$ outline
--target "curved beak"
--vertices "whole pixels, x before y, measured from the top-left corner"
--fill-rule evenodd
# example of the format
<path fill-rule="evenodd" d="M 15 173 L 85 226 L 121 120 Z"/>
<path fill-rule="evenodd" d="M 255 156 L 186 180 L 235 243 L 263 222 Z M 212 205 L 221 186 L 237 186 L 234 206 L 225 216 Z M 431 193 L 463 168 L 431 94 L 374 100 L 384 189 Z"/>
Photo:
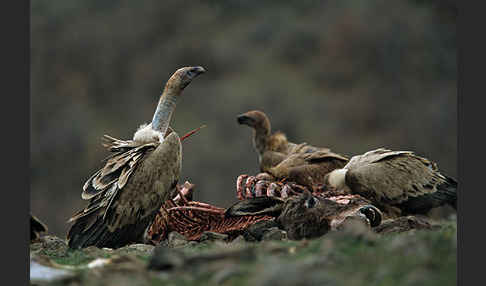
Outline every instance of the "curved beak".
<path fill-rule="evenodd" d="M 252 126 L 254 122 L 254 119 L 244 114 L 237 116 L 237 121 L 239 124 L 243 124 L 247 125 Z"/>
<path fill-rule="evenodd" d="M 206 70 L 201 66 L 197 66 L 193 68 L 192 71 L 196 73 L 196 75 L 198 75 L 206 72 Z"/>

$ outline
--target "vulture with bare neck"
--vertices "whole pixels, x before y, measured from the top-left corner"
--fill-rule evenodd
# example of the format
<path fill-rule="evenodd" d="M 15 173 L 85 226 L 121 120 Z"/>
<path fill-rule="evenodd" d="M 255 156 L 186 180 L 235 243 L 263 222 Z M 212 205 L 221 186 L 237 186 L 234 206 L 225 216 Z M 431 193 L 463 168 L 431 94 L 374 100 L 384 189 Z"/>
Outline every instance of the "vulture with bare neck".
<path fill-rule="evenodd" d="M 237 117 L 237 122 L 240 124 L 250 126 L 253 130 L 253 145 L 258 154 L 258 160 L 261 172 L 266 172 L 271 168 L 277 165 L 284 160 L 291 154 L 302 153 L 312 153 L 318 151 L 322 153 L 331 153 L 330 149 L 317 147 L 312 146 L 306 143 L 297 144 L 288 141 L 286 136 L 284 133 L 280 132 L 271 133 L 271 126 L 270 121 L 264 112 L 257 110 L 253 110 L 242 114 Z"/>
<path fill-rule="evenodd" d="M 83 187 L 82 198 L 90 201 L 87 207 L 75 214 L 68 222 L 74 222 L 67 234 L 69 248 L 83 248 L 89 246 L 116 248 L 132 243 L 144 242 L 147 229 L 151 224 L 161 205 L 167 200 L 177 184 L 181 170 L 181 145 L 179 135 L 170 129 L 169 125 L 172 114 L 176 106 L 176 101 L 186 86 L 199 75 L 205 72 L 204 68 L 199 66 L 179 68 L 167 82 L 161 96 L 151 123 L 147 125 L 142 125 L 135 133 L 132 140 L 121 140 L 105 135 L 106 142 L 104 146 L 113 153 L 107 158 L 104 166 L 87 180 Z"/>
<path fill-rule="evenodd" d="M 388 213 L 397 215 L 420 214 L 426 214 L 430 209 L 448 204 L 456 210 L 457 192 L 458 181 L 439 172 L 437 164 L 410 151 L 393 151 L 381 148 L 351 158 L 344 168 L 335 170 L 328 174 L 324 180 L 325 189 L 332 190 L 340 189 L 351 193 L 358 194 L 368 199 L 375 205 Z"/>

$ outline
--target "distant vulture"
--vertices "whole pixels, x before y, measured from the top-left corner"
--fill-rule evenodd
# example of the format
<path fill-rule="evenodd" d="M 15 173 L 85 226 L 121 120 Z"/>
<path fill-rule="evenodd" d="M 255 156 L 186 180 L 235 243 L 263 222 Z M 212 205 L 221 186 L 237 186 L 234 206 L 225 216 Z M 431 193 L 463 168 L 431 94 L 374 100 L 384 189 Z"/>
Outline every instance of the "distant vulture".
<path fill-rule="evenodd" d="M 90 201 L 88 206 L 74 215 L 68 222 L 74 222 L 67 235 L 69 248 L 83 248 L 89 246 L 116 248 L 132 243 L 143 242 L 145 234 L 162 204 L 167 200 L 177 184 L 181 170 L 181 162 L 182 158 L 180 138 L 174 131 L 170 132 L 169 125 L 172 114 L 176 106 L 176 101 L 186 86 L 199 75 L 205 72 L 204 67 L 184 67 L 176 71 L 167 82 L 159 101 L 151 123 L 147 125 L 143 125 L 136 131 L 132 140 L 121 140 L 105 135 L 106 142 L 104 146 L 113 153 L 106 160 L 105 166 L 89 178 L 83 187 L 82 198 Z"/>
<path fill-rule="evenodd" d="M 352 157 L 347 165 L 328 174 L 325 179 L 325 189 L 346 189 L 351 193 L 358 194 L 368 199 L 376 206 L 388 212 L 400 215 L 415 214 L 425 214 L 431 209 L 449 203 L 455 210 L 457 197 L 457 182 L 452 178 L 440 173 L 436 164 L 409 151 L 393 151 L 381 148 Z"/>
<path fill-rule="evenodd" d="M 342 224 L 350 220 L 358 220 L 370 227 L 376 227 L 381 223 L 382 215 L 379 209 L 369 203 L 369 201 L 358 195 L 342 195 L 325 197 L 320 195 L 316 196 L 312 195 L 309 191 L 304 191 L 303 193 L 283 199 L 278 197 L 273 197 L 263 196 L 239 201 L 226 210 L 225 216 L 229 218 L 234 217 L 259 216 L 272 216 L 276 218 L 277 225 L 282 229 L 286 231 L 288 238 L 294 240 L 315 238 L 323 235 L 332 230 L 336 230 L 340 228 Z"/>
<path fill-rule="evenodd" d="M 258 160 L 260 167 L 260 171 L 265 172 L 270 168 L 277 165 L 291 154 L 296 153 L 309 153 L 317 151 L 330 152 L 330 149 L 326 148 L 320 148 L 312 146 L 306 143 L 296 144 L 288 141 L 284 133 L 280 132 L 271 133 L 271 124 L 266 114 L 261 111 L 253 110 L 242 114 L 237 117 L 237 122 L 240 124 L 247 125 L 253 129 L 253 145 L 258 154 Z"/>
<path fill-rule="evenodd" d="M 39 239 L 40 235 L 40 233 L 47 232 L 47 226 L 36 217 L 31 214 L 30 217 L 30 240 L 33 241 Z"/>

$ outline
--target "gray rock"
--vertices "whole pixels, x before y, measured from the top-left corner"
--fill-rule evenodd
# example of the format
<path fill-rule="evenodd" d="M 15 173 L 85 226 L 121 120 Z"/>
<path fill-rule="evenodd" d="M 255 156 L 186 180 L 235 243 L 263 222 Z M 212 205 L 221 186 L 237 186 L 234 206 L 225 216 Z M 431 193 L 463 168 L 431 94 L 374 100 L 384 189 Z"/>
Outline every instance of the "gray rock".
<path fill-rule="evenodd" d="M 143 254 L 152 254 L 155 247 L 156 246 L 145 244 L 133 244 L 126 246 L 116 249 L 114 252 L 118 254 L 128 254 L 132 253 Z"/>
<path fill-rule="evenodd" d="M 30 249 L 34 252 L 38 252 L 38 253 L 47 255 L 50 257 L 63 257 L 67 255 L 68 247 L 66 241 L 55 236 L 44 236 L 39 239 L 39 243 L 32 244 Z"/>
<path fill-rule="evenodd" d="M 238 236 L 234 239 L 231 241 L 232 246 L 233 245 L 245 244 L 246 242 L 246 241 L 243 235 L 240 235 Z"/>
<path fill-rule="evenodd" d="M 228 239 L 228 235 L 220 233 L 205 231 L 201 236 L 199 240 L 200 242 L 207 241 L 223 241 Z"/>
<path fill-rule="evenodd" d="M 109 253 L 113 251 L 113 250 L 109 248 L 105 248 L 101 249 L 95 246 L 89 246 L 80 250 L 86 255 L 92 258 L 103 257 L 104 257 L 107 252 Z"/>
<path fill-rule="evenodd" d="M 199 242 L 195 241 L 189 241 L 186 245 L 186 246 L 191 247 L 195 247 L 199 245 Z"/>
<path fill-rule="evenodd" d="M 429 218 L 421 216 L 408 216 L 404 217 L 400 217 L 395 219 L 391 219 L 385 220 L 378 226 L 373 229 L 376 233 L 384 234 L 387 233 L 394 233 L 409 232 L 416 229 L 421 230 L 425 229 L 428 230 L 437 230 L 441 228 L 441 226 L 432 222 Z"/>
<path fill-rule="evenodd" d="M 270 229 L 266 230 L 263 234 L 262 239 L 263 241 L 274 240 L 282 240 L 287 239 L 287 233 L 283 230 L 280 229 L 276 227 L 271 227 Z"/>
<path fill-rule="evenodd" d="M 152 256 L 149 261 L 148 265 L 148 269 L 165 271 L 163 270 L 169 270 L 180 267 L 185 263 L 185 255 L 178 250 L 172 249 L 162 246 L 157 246 L 154 250 Z"/>
<path fill-rule="evenodd" d="M 273 227 L 277 227 L 277 223 L 273 220 L 268 220 L 270 221 L 264 221 L 258 222 L 248 227 L 246 231 L 245 231 L 243 235 L 246 241 L 252 241 L 250 242 L 258 241 L 262 240 L 264 232 Z"/>
<path fill-rule="evenodd" d="M 182 247 L 186 245 L 188 242 L 188 240 L 181 234 L 177 232 L 173 231 L 174 232 L 169 233 L 168 238 L 168 246 L 172 248 Z"/>
<path fill-rule="evenodd" d="M 241 275 L 243 273 L 238 265 L 230 265 L 230 266 L 222 268 L 213 275 L 211 279 L 212 284 L 217 285 L 219 285 L 223 283 L 232 277 L 237 275 Z"/>
<path fill-rule="evenodd" d="M 288 261 L 282 261 L 273 257 L 267 259 L 267 260 L 265 269 L 261 269 L 253 274 L 248 284 L 250 285 L 263 286 L 270 286 L 274 285 L 285 286 L 297 285 L 302 286 L 325 285 L 341 285 L 332 280 L 325 270 L 326 269 L 311 269 L 297 261 L 290 262 Z"/>

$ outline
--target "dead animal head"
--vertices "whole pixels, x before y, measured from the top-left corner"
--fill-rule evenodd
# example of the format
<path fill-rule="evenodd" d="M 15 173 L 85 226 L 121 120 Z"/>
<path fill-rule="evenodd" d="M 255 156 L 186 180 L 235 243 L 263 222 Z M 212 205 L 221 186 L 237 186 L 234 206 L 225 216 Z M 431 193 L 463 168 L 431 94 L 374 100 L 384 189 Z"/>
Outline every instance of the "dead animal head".
<path fill-rule="evenodd" d="M 235 204 L 226 210 L 225 216 L 267 215 L 275 217 L 279 227 L 286 231 L 289 239 L 297 240 L 305 238 L 312 238 L 322 236 L 331 230 L 338 229 L 340 224 L 352 218 L 356 218 L 371 227 L 378 226 L 381 222 L 382 214 L 377 208 L 371 205 L 365 200 L 358 196 L 352 195 L 348 195 L 347 197 L 325 198 L 313 196 L 310 192 L 306 191 L 301 194 L 284 199 L 273 197 L 259 197 L 240 201 Z"/>

